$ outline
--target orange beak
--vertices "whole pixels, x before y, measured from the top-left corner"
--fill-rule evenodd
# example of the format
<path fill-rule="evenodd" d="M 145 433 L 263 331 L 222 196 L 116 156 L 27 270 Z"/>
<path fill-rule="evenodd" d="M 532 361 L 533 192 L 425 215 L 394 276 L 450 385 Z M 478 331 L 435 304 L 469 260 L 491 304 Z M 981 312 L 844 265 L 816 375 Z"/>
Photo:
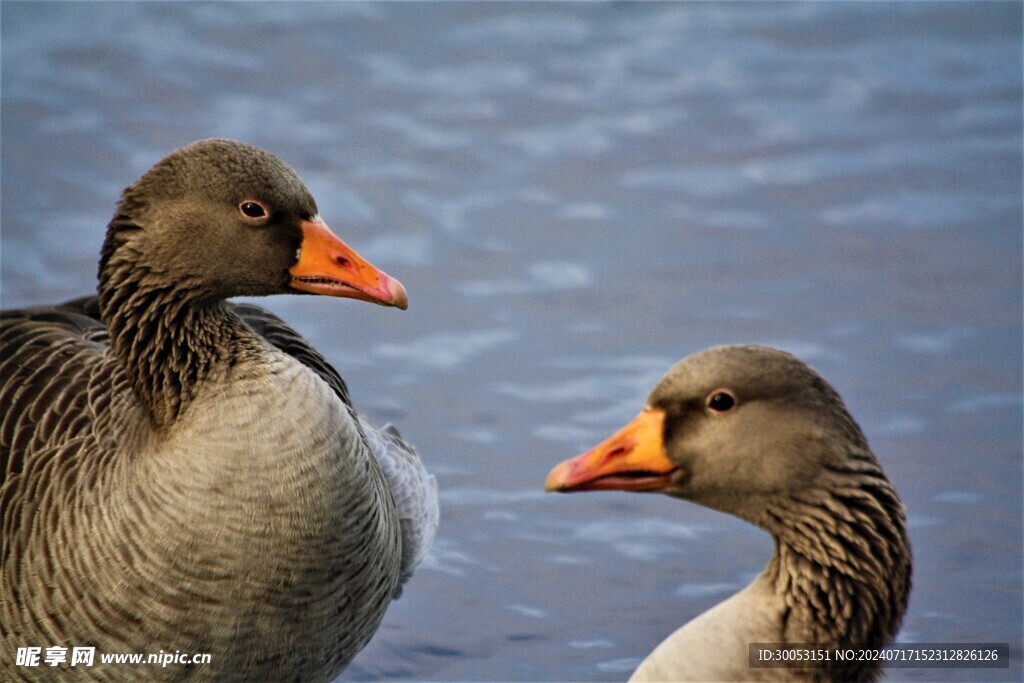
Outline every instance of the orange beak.
<path fill-rule="evenodd" d="M 302 236 L 297 262 L 289 271 L 291 278 L 289 285 L 293 288 L 314 294 L 358 299 L 387 306 L 394 306 L 404 310 L 408 305 L 408 296 L 402 284 L 365 260 L 333 233 L 324 222 L 318 220 L 301 222 Z"/>
<path fill-rule="evenodd" d="M 589 451 L 557 465 L 548 475 L 545 486 L 547 491 L 568 492 L 591 490 L 653 491 L 665 488 L 671 483 L 671 475 L 678 467 L 668 459 L 664 449 L 663 434 L 665 414 L 661 410 L 646 408 L 632 421 L 608 439 Z"/>

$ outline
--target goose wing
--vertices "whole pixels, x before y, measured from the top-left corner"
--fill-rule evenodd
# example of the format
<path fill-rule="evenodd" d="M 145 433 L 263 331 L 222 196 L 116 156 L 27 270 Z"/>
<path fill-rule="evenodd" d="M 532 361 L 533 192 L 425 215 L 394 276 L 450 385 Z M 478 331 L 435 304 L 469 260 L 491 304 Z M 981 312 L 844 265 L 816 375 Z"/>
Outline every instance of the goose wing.
<path fill-rule="evenodd" d="M 97 467 L 101 458 L 96 422 L 114 395 L 127 389 L 127 379 L 112 367 L 105 367 L 110 361 L 105 352 L 108 336 L 106 328 L 99 321 L 93 296 L 59 305 L 3 311 L 0 315 L 0 428 L 0 517 L 3 523 L 3 559 L 13 552 L 12 544 L 28 537 L 35 515 L 33 497 L 39 495 L 40 482 L 63 477 L 77 469 Z M 106 377 L 105 383 L 94 381 L 99 377 Z"/>
<path fill-rule="evenodd" d="M 90 314 L 86 300 L 77 300 L 61 305 L 10 310 L 0 313 L 0 405 L 4 405 L 0 430 L 0 469 L 5 481 L 23 472 L 36 451 L 79 437 L 97 411 L 95 401 L 102 398 L 90 390 L 89 379 L 98 363 L 103 360 L 108 334 L 102 324 Z"/>
<path fill-rule="evenodd" d="M 439 520 L 439 510 L 436 477 L 427 473 L 415 449 L 403 439 L 397 429 L 390 423 L 379 429 L 360 417 L 359 420 L 371 449 L 384 472 L 397 507 L 401 527 L 402 553 L 399 582 L 394 598 L 400 597 L 404 585 L 412 576 L 417 566 L 421 563 L 435 536 Z"/>

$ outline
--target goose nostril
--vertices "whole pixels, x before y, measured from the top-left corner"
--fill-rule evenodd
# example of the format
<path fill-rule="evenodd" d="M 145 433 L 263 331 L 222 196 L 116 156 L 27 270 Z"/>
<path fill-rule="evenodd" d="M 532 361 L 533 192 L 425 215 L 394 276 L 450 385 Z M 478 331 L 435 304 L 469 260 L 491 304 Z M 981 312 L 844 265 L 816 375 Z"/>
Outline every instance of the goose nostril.
<path fill-rule="evenodd" d="M 335 261 L 337 265 L 344 268 L 350 266 L 350 261 L 346 258 L 340 255 L 335 257 Z"/>
<path fill-rule="evenodd" d="M 608 458 L 615 458 L 623 456 L 627 450 L 624 446 L 618 446 L 611 450 L 607 455 Z"/>

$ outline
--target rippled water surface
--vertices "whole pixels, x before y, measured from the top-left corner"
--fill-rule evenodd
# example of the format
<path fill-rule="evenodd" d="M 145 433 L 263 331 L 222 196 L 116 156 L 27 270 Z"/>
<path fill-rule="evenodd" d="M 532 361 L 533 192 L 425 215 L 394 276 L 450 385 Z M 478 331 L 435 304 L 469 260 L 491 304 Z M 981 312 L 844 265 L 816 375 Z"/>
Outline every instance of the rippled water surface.
<path fill-rule="evenodd" d="M 419 574 L 343 679 L 620 680 L 673 628 L 737 590 L 761 570 L 773 549 L 765 533 L 729 517 L 665 497 L 611 493 L 543 495 L 543 480 L 551 465 L 597 442 L 634 415 L 661 374 L 680 357 L 713 343 L 748 341 L 776 344 L 809 360 L 841 390 L 907 505 L 916 566 L 903 641 L 1010 641 L 1014 651 L 1011 671 L 892 670 L 892 679 L 1021 679 L 1022 600 L 1021 291 L 1021 7 L 1020 3 L 604 4 L 2 3 L 2 305 L 57 301 L 93 289 L 99 244 L 119 191 L 165 153 L 197 138 L 226 135 L 267 147 L 293 165 L 308 182 L 328 223 L 363 255 L 405 282 L 412 303 L 406 313 L 338 300 L 281 296 L 264 302 L 316 343 L 343 373 L 361 410 L 399 424 L 437 475 L 442 489 L 442 532 Z"/>

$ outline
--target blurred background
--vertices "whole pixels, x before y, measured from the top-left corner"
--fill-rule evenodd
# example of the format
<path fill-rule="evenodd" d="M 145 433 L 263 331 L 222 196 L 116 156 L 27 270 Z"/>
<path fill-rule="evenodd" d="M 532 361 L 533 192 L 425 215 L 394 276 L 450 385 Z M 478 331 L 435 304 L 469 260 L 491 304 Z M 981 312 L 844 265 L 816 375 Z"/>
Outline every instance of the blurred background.
<path fill-rule="evenodd" d="M 2 305 L 8 307 L 62 300 L 93 290 L 100 243 L 120 191 L 171 149 L 202 137 L 232 137 L 265 147 L 292 165 L 307 182 L 334 232 L 408 287 L 407 313 L 343 301 L 284 296 L 262 301 L 314 342 L 346 377 L 358 408 L 377 419 L 396 422 L 440 480 L 443 524 L 432 552 L 379 631 L 340 680 L 621 680 L 666 634 L 750 581 L 767 563 L 773 547 L 767 534 L 736 519 L 665 497 L 610 492 L 558 497 L 541 491 L 548 468 L 602 439 L 634 416 L 661 375 L 679 358 L 713 343 L 758 342 L 781 346 L 810 362 L 841 391 L 907 505 L 915 559 L 914 590 L 901 641 L 1009 641 L 1013 666 L 1007 670 L 893 669 L 893 680 L 1022 680 L 1022 5 L 1016 2 L 826 3 L 36 3 L 2 3 Z"/>

